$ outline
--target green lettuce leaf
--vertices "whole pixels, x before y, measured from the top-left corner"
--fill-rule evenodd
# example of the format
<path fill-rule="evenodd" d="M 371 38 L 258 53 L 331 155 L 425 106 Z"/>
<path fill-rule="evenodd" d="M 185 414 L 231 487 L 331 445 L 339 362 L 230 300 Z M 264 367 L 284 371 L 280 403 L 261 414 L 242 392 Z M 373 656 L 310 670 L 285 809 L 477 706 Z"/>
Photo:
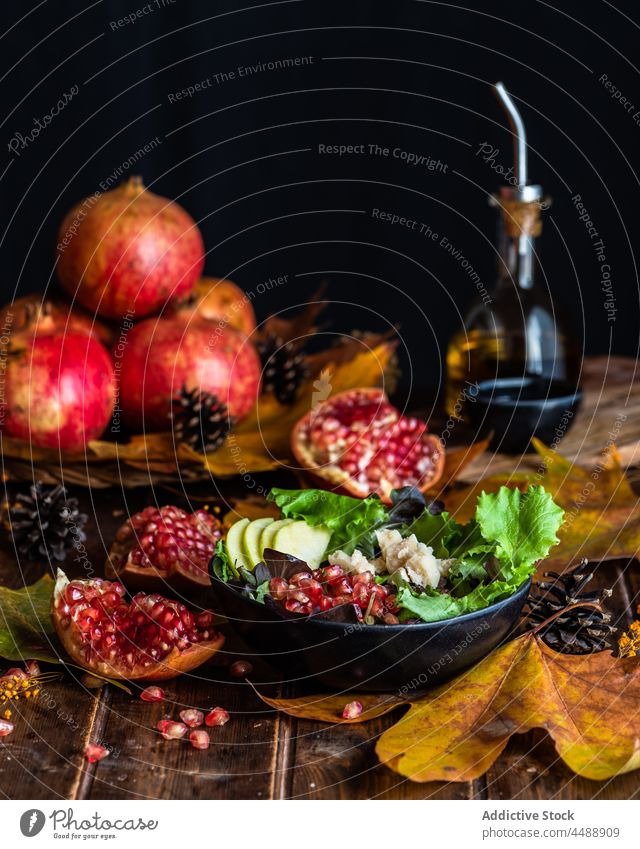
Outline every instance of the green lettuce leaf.
<path fill-rule="evenodd" d="M 388 517 L 387 510 L 377 496 L 370 496 L 362 500 L 316 489 L 302 490 L 289 490 L 273 488 L 268 499 L 274 501 L 281 510 L 284 518 L 302 519 L 312 526 L 322 525 L 331 530 L 332 534 L 329 544 L 329 551 L 340 549 L 351 555 L 357 547 L 366 557 L 372 557 L 376 543 L 374 531 L 385 523 Z"/>
<path fill-rule="evenodd" d="M 223 540 L 218 540 L 215 551 L 212 567 L 214 574 L 221 580 L 226 583 L 230 580 L 238 577 L 238 573 L 227 552 L 226 546 Z"/>
<path fill-rule="evenodd" d="M 485 541 L 495 543 L 495 555 L 500 562 L 506 577 L 521 566 L 532 568 L 535 562 L 545 557 L 551 548 L 559 542 L 556 533 L 562 524 L 564 513 L 542 486 L 531 486 L 523 494 L 520 490 L 502 487 L 495 493 L 482 493 L 478 498 L 476 520 Z"/>
<path fill-rule="evenodd" d="M 515 593 L 531 574 L 531 569 L 523 565 L 512 573 L 508 580 L 497 580 L 490 583 L 480 583 L 470 592 L 460 597 L 456 597 L 429 588 L 424 592 L 417 592 L 406 584 L 399 589 L 397 597 L 399 605 L 403 608 L 401 619 L 417 617 L 426 622 L 437 621 L 480 610 Z"/>

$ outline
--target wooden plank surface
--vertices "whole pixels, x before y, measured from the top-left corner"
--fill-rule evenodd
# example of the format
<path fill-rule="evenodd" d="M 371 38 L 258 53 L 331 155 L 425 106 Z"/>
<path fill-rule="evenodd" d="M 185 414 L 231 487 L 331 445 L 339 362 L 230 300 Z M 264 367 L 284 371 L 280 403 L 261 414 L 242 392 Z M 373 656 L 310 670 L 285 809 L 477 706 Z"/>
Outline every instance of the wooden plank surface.
<path fill-rule="evenodd" d="M 229 798 L 303 798 L 460 799 L 639 798 L 640 773 L 635 772 L 601 784 L 578 778 L 559 761 L 550 739 L 541 731 L 515 736 L 494 767 L 479 781 L 464 783 L 412 783 L 377 763 L 374 750 L 376 738 L 397 719 L 397 712 L 361 725 L 335 726 L 291 718 L 267 709 L 249 686 L 229 678 L 227 664 L 247 651 L 231 634 L 222 654 L 195 673 L 167 683 L 171 704 L 148 704 L 109 686 L 87 691 L 68 677 L 47 685 L 47 700 L 19 704 L 15 710 L 16 732 L 0 744 L 0 794 L 7 798 Z M 181 503 L 179 495 L 164 488 L 132 490 L 74 491 L 89 517 L 86 563 L 64 564 L 71 574 L 82 575 L 87 566 L 100 576 L 107 548 L 123 516 L 149 503 Z M 208 708 L 219 704 L 231 712 L 230 723 L 211 730 L 212 746 L 205 752 L 193 750 L 188 743 L 162 740 L 153 728 L 158 719 L 187 707 Z M 631 620 L 640 597 L 640 568 L 637 562 L 617 562 L 604 563 L 596 576 L 602 586 L 615 585 L 615 614 L 623 627 Z M 34 581 L 42 572 L 43 565 L 18 565 L 5 531 L 0 548 L 0 582 L 15 587 Z M 637 395 L 628 393 L 629 363 L 607 372 L 613 392 L 599 399 L 600 409 L 606 408 L 611 416 Z M 82 755 L 88 740 L 99 741 L 113 750 L 110 758 L 89 766 Z M 251 680 L 273 687 L 279 676 L 257 658 L 250 658 L 255 667 Z M 578 421 L 567 446 L 583 444 L 597 450 L 606 429 L 600 422 L 591 442 L 582 438 Z M 620 443 L 627 461 L 636 457 L 631 425 Z M 583 409 L 591 412 L 594 396 L 588 388 L 589 401 Z M 586 373 L 602 374 L 602 362 L 595 371 L 590 362 Z M 295 695 L 290 685 L 285 685 L 285 695 Z"/>

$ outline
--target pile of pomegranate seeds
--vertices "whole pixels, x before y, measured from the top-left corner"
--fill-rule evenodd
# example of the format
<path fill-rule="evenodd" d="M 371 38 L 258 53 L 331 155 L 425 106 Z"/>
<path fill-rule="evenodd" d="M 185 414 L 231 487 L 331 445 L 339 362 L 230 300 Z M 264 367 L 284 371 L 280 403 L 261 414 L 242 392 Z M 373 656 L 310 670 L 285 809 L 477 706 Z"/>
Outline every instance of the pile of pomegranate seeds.
<path fill-rule="evenodd" d="M 120 530 L 116 538 L 119 543 L 130 541 L 133 546 L 129 554 L 130 561 L 136 566 L 147 567 L 162 571 L 173 569 L 178 564 L 188 571 L 201 572 L 206 576 L 208 564 L 214 553 L 217 541 L 222 535 L 220 522 L 208 512 L 199 510 L 190 515 L 176 506 L 164 506 L 159 508 L 151 506 L 132 517 Z"/>
<path fill-rule="evenodd" d="M 124 598 L 125 590 L 122 584 L 98 579 L 88 581 L 72 580 L 56 598 L 55 606 L 61 630 L 67 630 L 73 622 L 76 626 L 81 658 L 89 666 L 95 661 L 105 661 L 124 670 L 149 667 L 161 661 L 176 648 L 182 651 L 197 643 L 214 639 L 217 635 L 213 627 L 213 614 L 208 611 L 193 613 L 184 605 L 155 594 L 147 595 L 140 593 L 134 596 L 130 604 Z"/>
<path fill-rule="evenodd" d="M 109 756 L 110 752 L 106 747 L 100 744 L 90 742 L 85 749 L 85 758 L 90 763 L 95 763 Z"/>
<path fill-rule="evenodd" d="M 182 722 L 170 719 L 163 719 L 157 722 L 156 728 L 165 740 L 178 740 L 184 738 L 189 731 L 189 741 L 193 748 L 201 750 L 209 749 L 210 737 L 207 731 L 197 728 L 204 723 L 209 727 L 222 726 L 229 721 L 229 713 L 222 708 L 216 707 L 209 712 L 205 718 L 204 713 L 198 709 L 190 708 L 182 710 L 179 715 Z"/>
<path fill-rule="evenodd" d="M 271 579 L 269 588 L 272 598 L 289 612 L 307 615 L 325 611 L 343 604 L 352 604 L 358 620 L 372 624 L 375 619 L 390 624 L 398 624 L 396 614 L 399 609 L 396 603 L 396 597 L 388 586 L 376 583 L 371 572 L 348 574 L 338 565 L 328 565 L 312 572 L 300 572 L 293 575 L 288 581 L 278 577 Z"/>

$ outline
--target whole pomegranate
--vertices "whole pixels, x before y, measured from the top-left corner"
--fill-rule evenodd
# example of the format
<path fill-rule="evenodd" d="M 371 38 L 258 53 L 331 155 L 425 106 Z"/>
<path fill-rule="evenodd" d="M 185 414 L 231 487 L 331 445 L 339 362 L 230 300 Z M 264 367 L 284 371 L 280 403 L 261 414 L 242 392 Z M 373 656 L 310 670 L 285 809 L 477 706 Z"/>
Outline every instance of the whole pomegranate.
<path fill-rule="evenodd" d="M 316 406 L 297 423 L 292 432 L 291 445 L 296 460 L 325 485 L 329 484 L 355 497 L 365 497 L 371 493 L 377 493 L 385 503 L 389 503 L 392 489 L 413 485 L 424 491 L 434 485 L 442 474 L 444 463 L 444 449 L 440 439 L 428 433 L 426 423 L 412 417 L 405 417 L 390 403 L 381 389 L 356 389 L 341 393 Z"/>
<path fill-rule="evenodd" d="M 164 591 L 169 586 L 181 592 L 209 586 L 208 565 L 214 554 L 217 542 L 223 536 L 220 522 L 208 512 L 200 510 L 190 514 L 175 506 L 150 506 L 130 517 L 120 528 L 110 549 L 105 569 L 107 576 L 119 578 L 130 588 Z"/>
<path fill-rule="evenodd" d="M 212 393 L 227 407 L 230 415 L 237 421 L 247 414 L 254 405 L 259 389 L 261 367 L 258 355 L 246 338 L 234 328 L 222 325 L 214 326 L 196 315 L 189 323 L 182 317 L 147 319 L 134 326 L 129 333 L 120 363 L 120 404 L 124 422 L 134 430 L 165 430 L 169 428 L 172 402 L 179 394 L 182 387 Z"/>
<path fill-rule="evenodd" d="M 204 248 L 200 231 L 191 216 L 178 204 L 146 190 L 140 177 L 133 177 L 127 182 L 104 194 L 89 197 L 70 210 L 61 225 L 58 244 L 58 276 L 63 287 L 85 307 L 104 316 L 120 319 L 127 314 L 143 317 L 158 311 L 169 301 L 185 299 L 193 289 L 204 265 Z"/>
<path fill-rule="evenodd" d="M 0 309 L 0 326 L 6 334 L 12 337 L 23 333 L 78 332 L 91 336 L 104 345 L 111 345 L 114 337 L 113 329 L 80 310 L 57 298 L 45 298 L 37 294 L 30 294 L 17 299 Z"/>
<path fill-rule="evenodd" d="M 204 277 L 199 280 L 194 291 L 186 305 L 178 305 L 173 308 L 176 314 L 183 314 L 189 321 L 195 307 L 196 313 L 202 318 L 212 322 L 226 323 L 250 337 L 256 329 L 256 318 L 250 298 L 243 290 L 230 280 L 210 277 Z"/>
<path fill-rule="evenodd" d="M 107 350 L 91 336 L 76 331 L 64 333 L 26 333 L 13 339 L 9 351 L 5 376 L 4 403 L 0 409 L 0 419 L 4 431 L 7 435 L 30 441 L 33 445 L 71 452 L 82 452 L 88 441 L 101 435 L 111 418 L 115 395 L 113 367 Z"/>
<path fill-rule="evenodd" d="M 195 668 L 213 656 L 223 646 L 224 638 L 213 627 L 213 614 L 209 611 L 196 612 L 179 603 L 156 594 L 148 595 L 139 593 L 127 602 L 123 584 L 98 579 L 70 581 L 59 569 L 51 605 L 52 620 L 60 640 L 73 662 L 92 672 L 118 679 L 141 680 L 158 680 L 171 678 Z"/>

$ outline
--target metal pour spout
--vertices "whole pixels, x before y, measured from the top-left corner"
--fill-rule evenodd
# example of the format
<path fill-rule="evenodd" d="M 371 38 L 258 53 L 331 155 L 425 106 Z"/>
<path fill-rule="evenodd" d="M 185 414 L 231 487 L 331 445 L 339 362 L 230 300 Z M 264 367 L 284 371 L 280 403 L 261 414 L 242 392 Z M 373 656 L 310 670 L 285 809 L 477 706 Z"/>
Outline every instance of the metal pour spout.
<path fill-rule="evenodd" d="M 507 116 L 514 140 L 514 174 L 518 185 L 508 193 L 514 195 L 520 200 L 527 201 L 537 200 L 542 197 L 542 186 L 528 184 L 528 151 L 525 126 L 521 116 L 509 93 L 503 83 L 499 81 L 494 84 L 494 91 Z"/>

